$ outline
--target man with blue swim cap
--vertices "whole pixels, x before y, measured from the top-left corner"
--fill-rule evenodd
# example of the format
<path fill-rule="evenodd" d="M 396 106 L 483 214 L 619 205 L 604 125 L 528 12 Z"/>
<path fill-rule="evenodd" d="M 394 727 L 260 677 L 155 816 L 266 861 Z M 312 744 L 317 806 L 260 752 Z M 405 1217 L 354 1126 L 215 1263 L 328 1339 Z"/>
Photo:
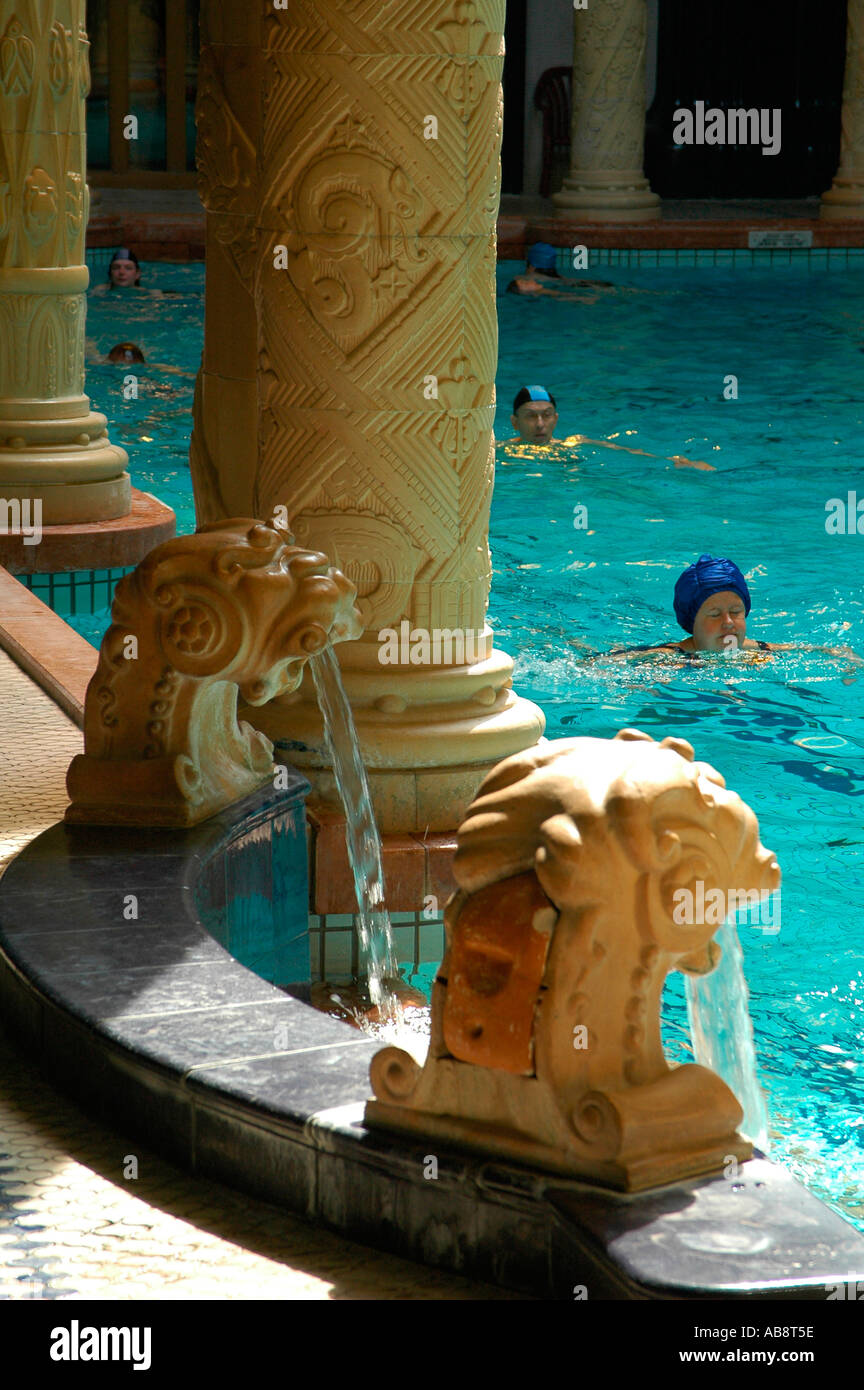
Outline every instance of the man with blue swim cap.
<path fill-rule="evenodd" d="M 541 385 L 522 386 L 515 398 L 510 422 L 518 432 L 519 439 L 523 442 L 536 445 L 547 445 L 551 442 L 558 419 L 558 414 L 554 397 Z"/>

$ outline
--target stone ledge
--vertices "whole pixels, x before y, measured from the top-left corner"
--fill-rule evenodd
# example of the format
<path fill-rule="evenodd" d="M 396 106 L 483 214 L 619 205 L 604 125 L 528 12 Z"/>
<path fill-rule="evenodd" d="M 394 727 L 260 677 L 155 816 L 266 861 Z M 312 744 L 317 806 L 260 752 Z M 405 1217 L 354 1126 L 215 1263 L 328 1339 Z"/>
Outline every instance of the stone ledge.
<path fill-rule="evenodd" d="M 26 546 L 21 532 L 0 533 L 0 564 L 11 574 L 39 574 L 130 567 L 135 565 L 158 544 L 173 538 L 176 533 L 176 518 L 174 512 L 153 496 L 133 487 L 131 491 L 131 511 L 126 515 L 109 521 L 44 526 L 39 544 Z"/>
<path fill-rule="evenodd" d="M 79 727 L 83 727 L 84 702 L 87 686 L 96 668 L 99 653 L 86 640 L 6 570 L 0 567 L 0 645 L 12 658 L 55 702 Z"/>

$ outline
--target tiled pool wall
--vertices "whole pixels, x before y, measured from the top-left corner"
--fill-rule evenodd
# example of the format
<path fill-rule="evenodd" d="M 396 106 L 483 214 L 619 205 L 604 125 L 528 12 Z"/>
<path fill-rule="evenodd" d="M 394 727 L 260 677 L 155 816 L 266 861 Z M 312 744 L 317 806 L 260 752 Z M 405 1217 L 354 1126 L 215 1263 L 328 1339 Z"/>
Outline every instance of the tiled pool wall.
<path fill-rule="evenodd" d="M 588 247 L 588 270 L 602 266 L 612 267 L 669 268 L 778 269 L 791 266 L 813 270 L 842 270 L 864 266 L 864 248 L 804 248 L 776 247 L 769 249 L 727 248 L 618 248 Z M 586 274 L 573 269 L 572 246 L 557 247 L 556 268 L 564 275 Z M 580 244 L 574 236 L 573 246 Z"/>
<path fill-rule="evenodd" d="M 309 914 L 308 938 L 311 955 L 312 979 L 346 985 L 359 976 L 358 942 L 359 936 L 356 917 L 351 914 Z M 428 988 L 444 953 L 444 935 L 443 912 L 428 917 L 422 912 L 392 912 L 390 916 L 397 964 L 401 975 L 410 982 Z"/>
<path fill-rule="evenodd" d="M 25 574 L 15 576 L 19 581 L 55 612 L 64 617 L 107 613 L 110 609 L 116 586 L 120 579 L 132 572 L 132 567 L 107 569 Z"/>
<path fill-rule="evenodd" d="M 292 774 L 290 804 L 274 816 L 236 836 L 204 865 L 196 885 L 196 904 L 202 924 L 238 961 L 272 984 L 284 987 L 326 981 L 333 984 L 348 984 L 360 977 L 358 922 L 354 913 L 310 913 L 312 872 L 310 861 L 312 833 L 303 808 L 308 785 L 298 774 Z M 395 957 L 402 977 L 427 989 L 444 953 L 443 912 L 391 912 Z"/>

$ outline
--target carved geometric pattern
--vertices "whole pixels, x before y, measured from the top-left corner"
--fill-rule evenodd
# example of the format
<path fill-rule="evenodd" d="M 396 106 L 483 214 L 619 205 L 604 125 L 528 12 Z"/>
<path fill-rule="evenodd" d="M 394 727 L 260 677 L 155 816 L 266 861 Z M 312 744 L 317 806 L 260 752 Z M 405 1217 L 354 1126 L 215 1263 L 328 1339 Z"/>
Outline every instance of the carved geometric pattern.
<path fill-rule="evenodd" d="M 215 0 L 206 7 L 198 107 L 200 180 L 214 235 L 245 272 L 252 254 L 258 337 L 259 434 L 252 507 L 264 518 L 280 503 L 289 506 L 289 524 L 308 526 L 338 549 L 349 535 L 370 542 L 364 557 L 351 548 L 351 572 L 363 589 L 364 618 L 414 616 L 442 626 L 483 627 L 490 572 L 487 532 L 492 480 L 491 431 L 497 346 L 494 225 L 500 187 L 501 73 L 504 3 L 498 0 L 294 0 L 287 11 L 260 5 L 261 69 L 245 39 L 217 18 Z M 195 469 L 206 509 L 227 493 L 239 450 L 205 432 L 213 447 L 205 462 L 201 427 L 196 426 Z M 257 105 L 239 80 L 241 71 L 261 82 Z"/>
<path fill-rule="evenodd" d="M 327 53 L 360 53 L 431 54 L 463 57 L 481 54 L 502 57 L 505 0 L 400 0 L 356 0 L 348 6 L 344 0 L 291 0 L 290 15 L 267 8 L 264 24 L 264 41 L 267 52 L 292 51 Z"/>
<path fill-rule="evenodd" d="M 7 97 L 26 96 L 32 85 L 35 63 L 35 47 L 18 16 L 13 14 L 7 25 L 0 43 L 0 82 Z"/>

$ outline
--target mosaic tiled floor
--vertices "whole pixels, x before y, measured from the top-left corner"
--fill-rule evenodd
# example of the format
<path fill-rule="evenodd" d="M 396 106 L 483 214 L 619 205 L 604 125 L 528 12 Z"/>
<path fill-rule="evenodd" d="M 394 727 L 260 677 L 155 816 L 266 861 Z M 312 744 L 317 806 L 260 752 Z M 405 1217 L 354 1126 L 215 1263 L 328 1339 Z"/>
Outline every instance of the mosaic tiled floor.
<path fill-rule="evenodd" d="M 273 1207 L 180 1172 L 134 1142 L 95 1123 L 48 1085 L 28 1059 L 0 1032 L 0 1299 L 220 1299 L 505 1300 L 517 1296 L 375 1252 L 320 1230 Z M 66 802 L 65 767 L 82 745 L 81 731 L 0 651 L 0 870 L 34 836 L 61 817 Z"/>

